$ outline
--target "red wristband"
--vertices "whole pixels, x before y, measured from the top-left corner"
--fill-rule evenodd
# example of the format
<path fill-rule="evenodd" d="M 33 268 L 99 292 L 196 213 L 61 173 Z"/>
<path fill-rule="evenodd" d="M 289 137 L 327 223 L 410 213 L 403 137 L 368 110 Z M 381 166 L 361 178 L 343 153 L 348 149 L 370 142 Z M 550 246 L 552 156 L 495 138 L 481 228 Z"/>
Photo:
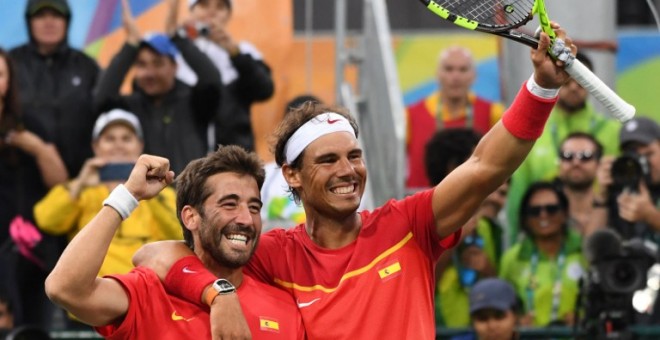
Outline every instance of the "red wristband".
<path fill-rule="evenodd" d="M 502 117 L 502 122 L 505 128 L 514 136 L 524 140 L 534 140 L 540 137 L 550 113 L 557 99 L 556 98 L 550 99 L 541 98 L 529 92 L 524 83 L 521 89 L 512 104 Z"/>
<path fill-rule="evenodd" d="M 202 262 L 195 255 L 190 255 L 182 258 L 175 263 L 168 272 L 164 282 L 165 290 L 171 294 L 202 307 L 209 307 L 202 301 L 205 288 L 212 284 L 217 278 L 205 268 Z"/>

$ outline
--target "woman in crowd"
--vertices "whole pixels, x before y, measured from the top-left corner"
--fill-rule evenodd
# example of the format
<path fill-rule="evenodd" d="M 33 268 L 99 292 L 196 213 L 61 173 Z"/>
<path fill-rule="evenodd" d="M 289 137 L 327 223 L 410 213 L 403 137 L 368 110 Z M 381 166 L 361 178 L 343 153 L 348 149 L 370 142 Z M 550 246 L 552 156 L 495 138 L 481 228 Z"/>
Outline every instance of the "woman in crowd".
<path fill-rule="evenodd" d="M 529 187 L 523 198 L 520 211 L 521 228 L 526 234 L 524 240 L 510 248 L 503 256 L 500 268 L 500 277 L 510 282 L 523 302 L 525 314 L 521 321 L 523 326 L 545 326 L 551 324 L 565 324 L 569 325 L 573 323 L 576 299 L 579 291 L 579 280 L 586 266 L 581 250 L 581 237 L 568 226 L 568 201 L 565 195 L 552 184 L 545 182 L 537 182 Z"/>
<path fill-rule="evenodd" d="M 66 180 L 68 175 L 57 148 L 50 142 L 45 129 L 36 120 L 24 118 L 21 114 L 18 102 L 18 96 L 12 61 L 5 51 L 0 49 L 0 288 L 5 288 L 14 299 L 16 324 L 29 323 L 49 328 L 52 317 L 53 307 L 45 296 L 43 284 L 50 268 L 57 260 L 62 246 L 57 239 L 40 233 L 34 225 L 32 212 L 33 206 L 47 191 L 51 187 Z"/>

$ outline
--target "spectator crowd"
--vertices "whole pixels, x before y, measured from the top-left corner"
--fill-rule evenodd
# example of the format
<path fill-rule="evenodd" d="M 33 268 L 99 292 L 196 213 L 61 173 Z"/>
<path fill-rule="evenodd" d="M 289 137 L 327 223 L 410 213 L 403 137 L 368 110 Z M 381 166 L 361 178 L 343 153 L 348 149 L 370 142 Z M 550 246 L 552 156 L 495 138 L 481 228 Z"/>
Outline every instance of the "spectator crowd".
<path fill-rule="evenodd" d="M 242 302 L 234 310 L 243 311 L 250 330 L 280 331 L 288 338 L 342 337 L 342 325 L 322 326 L 327 322 L 342 322 L 349 331 L 359 329 L 358 321 L 341 318 L 353 310 L 370 310 L 370 323 L 388 312 L 394 318 L 412 315 L 411 324 L 396 330 L 405 338 L 420 329 L 435 334 L 428 324 L 434 314 L 436 327 L 475 330 L 463 338 L 515 339 L 518 327 L 575 326 L 586 312 L 580 298 L 590 269 L 588 240 L 604 230 L 614 230 L 623 241 L 640 240 L 657 245 L 660 240 L 660 125 L 643 115 L 622 124 L 593 109 L 587 91 L 572 79 L 553 78 L 537 66 L 534 81 L 557 87 L 556 102 L 525 159 L 509 158 L 505 147 L 501 157 L 483 154 L 487 144 L 509 146 L 501 137 L 506 107 L 479 97 L 470 90 L 477 74 L 471 51 L 458 45 L 440 51 L 436 73 L 439 91 L 406 108 L 406 197 L 370 212 L 359 212 L 366 179 L 355 119 L 341 108 L 325 104 L 311 94 L 294 98 L 286 105 L 283 123 L 276 132 L 275 161 L 263 167 L 253 154 L 255 143 L 250 121 L 252 104 L 269 99 L 275 93 L 271 70 L 258 49 L 249 42 L 236 40 L 226 29 L 236 3 L 230 0 L 188 0 L 189 18 L 180 18 L 178 0 L 165 0 L 164 32 L 141 32 L 131 12 L 129 0 L 122 0 L 122 23 L 127 39 L 105 69 L 84 53 L 70 46 L 67 38 L 73 14 L 67 0 L 28 0 L 24 13 L 30 41 L 11 50 L 0 49 L 0 336 L 14 328 L 32 325 L 44 330 L 90 329 L 92 324 L 100 334 L 131 337 L 132 327 L 111 323 L 123 315 L 129 324 L 140 310 L 129 301 L 150 301 L 143 295 L 160 280 L 169 289 L 156 292 L 164 300 L 180 288 L 177 299 L 188 300 L 170 319 L 187 313 L 208 319 L 216 302 L 232 304 L 225 295 L 237 291 L 241 301 L 262 301 L 272 318 L 249 319 L 261 311 Z M 416 274 L 431 281 L 408 286 L 418 291 L 396 301 L 370 301 L 373 282 L 354 277 L 373 269 L 383 282 Z M 226 282 L 202 280 L 185 288 L 168 273 L 169 267 L 186 269 L 195 267 L 194 274 L 208 269 Z M 232 215 L 231 234 L 215 237 L 201 229 L 222 219 L 223 214 Z M 336 291 L 337 302 L 327 314 L 306 308 Z M 93 254 L 82 256 L 97 239 L 87 229 L 112 231 Z M 217 254 L 209 248 L 233 247 L 241 258 Z M 327 185 L 314 182 L 331 170 L 341 174 Z M 443 199 L 437 192 L 466 202 L 469 212 Z M 260 220 L 256 235 L 240 228 L 255 219 Z M 131 94 L 119 92 L 128 75 L 133 73 Z M 107 310 L 95 297 L 103 295 L 117 299 Z M 376 262 L 402 248 L 401 258 L 382 264 Z M 575 57 L 593 70 L 590 58 L 580 51 Z M 340 221 L 354 228 L 336 230 L 326 227 Z M 388 235 L 373 230 L 391 220 Z M 89 269 L 74 275 L 65 269 L 73 265 Z M 261 281 L 285 288 L 297 301 Z M 382 285 L 395 296 L 404 288 Z M 126 211 L 125 194 L 136 200 Z M 333 126 L 324 134 L 313 124 Z M 262 252 L 254 250 L 263 231 Z M 328 269 L 322 280 L 312 272 Z M 484 162 L 494 166 L 485 170 L 474 157 Z M 412 259 L 427 262 L 412 269 Z M 450 211 L 446 221 L 434 214 Z M 217 208 L 205 199 L 217 196 Z M 271 301 L 255 292 L 270 292 Z M 163 185 L 152 190 L 154 177 Z M 300 268 L 322 268 L 300 274 Z M 656 322 L 653 310 L 650 318 L 634 319 Z M 238 212 L 245 198 L 248 210 Z M 405 245 L 412 236 L 416 247 Z M 337 204 L 333 194 L 344 198 Z"/>

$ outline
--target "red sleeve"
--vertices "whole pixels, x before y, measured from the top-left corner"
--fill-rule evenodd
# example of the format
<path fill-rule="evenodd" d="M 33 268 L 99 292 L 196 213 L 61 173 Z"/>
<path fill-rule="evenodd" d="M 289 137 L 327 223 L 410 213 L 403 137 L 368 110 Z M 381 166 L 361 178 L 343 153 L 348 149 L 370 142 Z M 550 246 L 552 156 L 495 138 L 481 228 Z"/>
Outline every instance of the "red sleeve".
<path fill-rule="evenodd" d="M 435 217 L 433 216 L 432 205 L 432 200 L 434 189 L 429 189 L 407 197 L 402 200 L 394 202 L 398 209 L 406 215 L 407 217 L 415 239 L 425 252 L 433 261 L 437 260 L 442 252 L 456 245 L 460 239 L 461 229 L 446 237 L 441 239 L 438 235 L 436 229 Z"/>
<path fill-rule="evenodd" d="M 285 236 L 285 230 L 281 229 L 274 229 L 265 233 L 260 236 L 259 245 L 248 263 L 243 269 L 245 274 L 249 275 L 257 281 L 271 285 L 275 285 L 273 279 L 275 275 L 274 262 L 273 260 L 279 258 L 283 249 L 282 240 Z"/>
<path fill-rule="evenodd" d="M 129 298 L 129 308 L 123 320 L 119 323 L 95 327 L 95 330 L 104 337 L 108 339 L 133 339 L 137 337 L 138 326 L 142 323 L 142 318 L 139 312 L 139 306 L 143 304 L 149 304 L 148 300 L 153 297 L 157 297 L 155 292 L 162 289 L 159 285 L 159 280 L 155 273 L 148 269 L 143 267 L 137 267 L 127 274 L 105 276 L 117 281 L 121 284 Z"/>

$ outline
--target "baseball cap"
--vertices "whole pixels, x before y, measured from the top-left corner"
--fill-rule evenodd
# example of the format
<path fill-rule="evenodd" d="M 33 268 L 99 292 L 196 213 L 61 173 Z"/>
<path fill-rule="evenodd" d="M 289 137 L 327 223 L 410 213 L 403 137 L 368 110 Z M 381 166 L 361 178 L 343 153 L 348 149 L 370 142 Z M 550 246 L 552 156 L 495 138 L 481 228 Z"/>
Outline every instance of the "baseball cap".
<path fill-rule="evenodd" d="M 193 7 L 201 1 L 199 0 L 188 0 L 189 8 L 191 8 Z M 232 4 L 231 0 L 222 0 L 231 11 L 232 5 Z"/>
<path fill-rule="evenodd" d="M 112 124 L 116 124 L 120 123 L 128 126 L 133 129 L 137 136 L 141 139 L 143 139 L 143 134 L 142 130 L 141 125 L 138 119 L 134 114 L 129 112 L 122 109 L 114 109 L 100 115 L 96 121 L 93 130 L 92 140 L 98 139 L 98 138 L 105 128 Z"/>
<path fill-rule="evenodd" d="M 27 12 L 28 18 L 34 15 L 42 9 L 49 8 L 54 10 L 62 15 L 66 17 L 70 16 L 70 9 L 68 4 L 66 0 L 30 0 L 28 3 Z"/>
<path fill-rule="evenodd" d="M 470 291 L 469 297 L 470 309 L 470 314 L 471 314 L 479 310 L 488 308 L 503 311 L 507 311 L 512 309 L 516 302 L 516 297 L 514 289 L 508 282 L 495 278 L 488 278 L 479 281 L 474 285 Z"/>
<path fill-rule="evenodd" d="M 149 47 L 154 50 L 159 54 L 175 59 L 177 54 L 179 53 L 178 49 L 167 35 L 160 33 L 155 33 L 151 32 L 153 33 L 148 33 L 144 36 L 141 44 Z"/>
<path fill-rule="evenodd" d="M 652 119 L 639 116 L 630 120 L 624 124 L 620 131 L 620 146 L 630 142 L 637 142 L 646 145 L 660 139 L 660 126 Z"/>

